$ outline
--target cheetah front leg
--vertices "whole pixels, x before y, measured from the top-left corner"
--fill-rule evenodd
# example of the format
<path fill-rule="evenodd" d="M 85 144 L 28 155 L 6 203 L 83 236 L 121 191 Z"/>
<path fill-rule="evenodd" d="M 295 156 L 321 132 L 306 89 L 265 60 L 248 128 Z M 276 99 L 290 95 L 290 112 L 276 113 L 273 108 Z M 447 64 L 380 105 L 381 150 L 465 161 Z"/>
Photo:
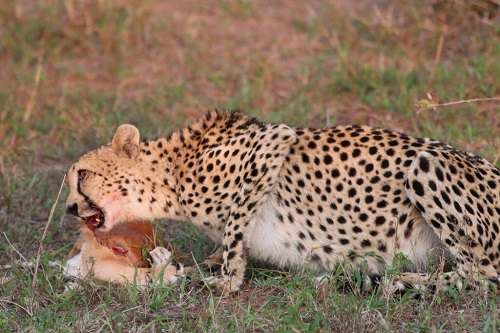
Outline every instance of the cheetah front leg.
<path fill-rule="evenodd" d="M 252 207 L 257 207 L 260 200 L 243 203 L 242 205 L 235 204 L 235 208 L 229 218 L 225 228 L 222 247 L 222 258 L 221 277 L 211 280 L 210 285 L 215 285 L 218 290 L 223 294 L 238 291 L 243 281 L 246 268 L 247 259 L 246 250 L 246 238 L 251 231 L 252 227 L 251 222 L 256 213 L 257 208 L 248 209 Z"/>
<path fill-rule="evenodd" d="M 223 246 L 223 263 L 221 269 L 221 277 L 216 280 L 215 283 L 216 287 L 223 293 L 238 291 L 243 281 L 245 272 L 247 259 L 246 258 L 244 240 L 244 234 L 243 232 L 245 228 L 241 228 L 236 231 L 231 226 L 226 228 L 224 235 Z M 238 220 L 232 219 L 232 225 L 235 225 Z"/>
<path fill-rule="evenodd" d="M 243 178 L 242 183 L 232 195 L 233 199 L 226 224 L 222 241 L 223 251 L 222 258 L 221 277 L 211 281 L 211 285 L 216 285 L 219 290 L 224 293 L 237 291 L 242 284 L 246 267 L 246 243 L 253 230 L 253 221 L 261 204 L 267 199 L 279 177 L 279 173 L 290 150 L 290 145 L 296 141 L 296 134 L 290 127 L 283 125 L 269 125 L 258 130 L 241 137 L 239 143 L 252 148 L 245 153 L 245 158 L 240 161 Z"/>

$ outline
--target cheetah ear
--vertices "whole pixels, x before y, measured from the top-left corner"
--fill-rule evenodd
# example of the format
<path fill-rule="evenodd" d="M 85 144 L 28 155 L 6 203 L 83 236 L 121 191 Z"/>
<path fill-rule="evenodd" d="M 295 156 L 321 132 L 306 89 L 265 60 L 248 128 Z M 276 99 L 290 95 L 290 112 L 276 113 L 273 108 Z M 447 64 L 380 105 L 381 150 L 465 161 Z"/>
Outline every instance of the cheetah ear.
<path fill-rule="evenodd" d="M 132 125 L 125 124 L 118 127 L 111 143 L 111 147 L 114 152 L 119 156 L 123 157 L 134 158 L 138 155 L 139 151 L 139 145 L 140 135 L 138 129 Z"/>

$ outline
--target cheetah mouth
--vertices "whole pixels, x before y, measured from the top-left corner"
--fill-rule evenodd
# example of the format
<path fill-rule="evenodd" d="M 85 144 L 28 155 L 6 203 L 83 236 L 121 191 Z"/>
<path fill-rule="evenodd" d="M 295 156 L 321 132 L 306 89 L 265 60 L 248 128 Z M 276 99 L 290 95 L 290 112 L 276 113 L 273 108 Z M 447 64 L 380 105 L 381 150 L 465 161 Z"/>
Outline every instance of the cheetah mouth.
<path fill-rule="evenodd" d="M 103 226 L 105 221 L 104 214 L 101 210 L 98 210 L 96 214 L 86 217 L 82 218 L 82 222 L 92 231 L 94 231 L 102 227 Z"/>

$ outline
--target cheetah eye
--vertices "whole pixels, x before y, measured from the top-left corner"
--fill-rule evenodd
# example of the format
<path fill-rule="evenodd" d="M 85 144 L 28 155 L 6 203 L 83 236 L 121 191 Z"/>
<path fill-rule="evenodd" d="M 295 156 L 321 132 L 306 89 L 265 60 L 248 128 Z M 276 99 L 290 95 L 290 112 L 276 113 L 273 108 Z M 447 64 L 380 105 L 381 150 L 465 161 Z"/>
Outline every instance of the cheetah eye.
<path fill-rule="evenodd" d="M 77 175 L 78 173 L 78 182 L 80 182 L 85 179 L 88 173 L 88 171 L 83 169 L 82 170 L 78 170 Z"/>

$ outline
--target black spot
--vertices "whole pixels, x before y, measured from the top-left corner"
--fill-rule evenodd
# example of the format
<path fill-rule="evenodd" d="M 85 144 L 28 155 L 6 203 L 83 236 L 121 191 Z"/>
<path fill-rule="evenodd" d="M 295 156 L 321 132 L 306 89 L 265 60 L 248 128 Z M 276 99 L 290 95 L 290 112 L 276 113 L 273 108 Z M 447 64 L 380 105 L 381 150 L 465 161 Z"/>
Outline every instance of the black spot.
<path fill-rule="evenodd" d="M 425 157 L 420 157 L 419 163 L 420 169 L 424 172 L 428 173 L 430 169 L 429 160 Z"/>
<path fill-rule="evenodd" d="M 452 189 L 455 194 L 460 197 L 462 194 L 462 193 L 458 187 L 459 186 L 453 185 L 452 184 Z"/>
<path fill-rule="evenodd" d="M 415 204 L 415 205 L 420 212 L 425 213 L 425 209 L 420 202 L 417 201 Z"/>
<path fill-rule="evenodd" d="M 366 239 L 365 239 L 361 242 L 361 246 L 363 247 L 367 247 L 371 246 L 371 244 L 370 240 Z"/>
<path fill-rule="evenodd" d="M 411 235 L 414 223 L 414 220 L 410 220 L 404 233 L 404 237 L 407 238 L 409 238 Z"/>
<path fill-rule="evenodd" d="M 412 150 L 409 150 L 405 152 L 405 154 L 407 157 L 411 157 L 416 155 L 416 151 Z"/>
<path fill-rule="evenodd" d="M 436 191 L 437 189 L 436 183 L 432 180 L 429 180 L 428 185 L 429 186 L 431 190 Z"/>
<path fill-rule="evenodd" d="M 399 145 L 399 142 L 397 140 L 396 140 L 389 141 L 388 145 L 393 147 Z"/>
<path fill-rule="evenodd" d="M 439 230 L 440 228 L 441 230 L 441 226 L 436 220 L 432 219 L 431 222 L 431 223 L 434 228 Z"/>
<path fill-rule="evenodd" d="M 386 234 L 387 237 L 389 238 L 393 236 L 395 234 L 396 230 L 393 228 L 389 228 Z"/>
<path fill-rule="evenodd" d="M 400 216 L 398 221 L 400 225 L 404 224 L 407 218 L 407 214 L 404 214 Z"/>
<path fill-rule="evenodd" d="M 433 199 L 435 204 L 441 209 L 443 209 L 443 207 L 438 197 L 434 196 Z"/>
<path fill-rule="evenodd" d="M 349 244 L 349 240 L 348 239 L 340 238 L 339 241 L 342 245 L 346 245 Z"/>
<path fill-rule="evenodd" d="M 449 197 L 446 192 L 442 191 L 441 192 L 441 197 L 445 202 L 448 206 L 449 205 L 451 204 L 451 201 Z"/>
<path fill-rule="evenodd" d="M 385 217 L 381 216 L 377 216 L 375 220 L 375 224 L 378 226 L 385 224 L 386 220 Z"/>
<path fill-rule="evenodd" d="M 423 187 L 421 183 L 419 181 L 415 180 L 412 182 L 412 186 L 415 191 L 416 194 L 421 197 L 424 196 L 425 192 Z"/>
<path fill-rule="evenodd" d="M 340 143 L 342 147 L 349 147 L 351 143 L 349 140 L 342 140 L 344 141 L 340 141 L 342 142 Z"/>
<path fill-rule="evenodd" d="M 381 252 L 386 252 L 387 250 L 387 249 L 386 245 L 382 244 L 379 244 L 377 247 L 377 249 Z"/>
<path fill-rule="evenodd" d="M 474 183 L 474 178 L 471 174 L 467 173 L 466 172 L 465 177 L 470 183 Z"/>
<path fill-rule="evenodd" d="M 350 177 L 353 177 L 353 179 L 356 175 L 356 169 L 354 168 L 350 168 L 348 173 Z"/>
<path fill-rule="evenodd" d="M 327 165 L 331 164 L 333 160 L 331 156 L 327 154 L 326 154 L 323 159 L 323 162 Z"/>
<path fill-rule="evenodd" d="M 438 167 L 437 166 L 435 172 L 438 179 L 438 180 L 443 181 L 444 181 L 444 176 L 442 170 Z"/>
<path fill-rule="evenodd" d="M 387 205 L 387 201 L 383 200 L 381 202 L 380 200 L 377 204 L 377 208 L 385 208 Z"/>
<path fill-rule="evenodd" d="M 466 204 L 465 203 L 465 207 L 468 213 L 472 215 L 474 215 L 474 211 L 472 207 L 470 205 Z"/>

